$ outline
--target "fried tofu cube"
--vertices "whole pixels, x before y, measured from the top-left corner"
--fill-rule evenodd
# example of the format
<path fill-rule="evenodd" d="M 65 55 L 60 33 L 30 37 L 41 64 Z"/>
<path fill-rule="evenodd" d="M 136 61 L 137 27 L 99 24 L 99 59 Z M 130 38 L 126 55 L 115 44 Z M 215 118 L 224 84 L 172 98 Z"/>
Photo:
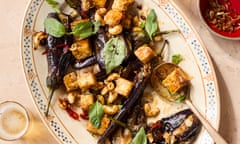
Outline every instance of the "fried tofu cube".
<path fill-rule="evenodd" d="M 108 11 L 104 17 L 105 24 L 110 25 L 108 26 L 113 27 L 119 24 L 123 17 L 123 15 L 121 11 L 114 9 L 112 9 Z"/>
<path fill-rule="evenodd" d="M 128 7 L 135 2 L 133 1 L 135 0 L 114 0 L 112 7 L 112 9 L 117 9 L 121 11 L 127 11 Z"/>
<path fill-rule="evenodd" d="M 164 86 L 173 94 L 174 94 L 179 90 L 188 84 L 191 78 L 182 70 L 179 68 L 177 68 L 171 72 L 162 82 L 163 86 Z"/>
<path fill-rule="evenodd" d="M 134 83 L 126 79 L 119 77 L 121 78 L 119 78 L 115 81 L 116 83 L 116 88 L 113 90 L 119 94 L 125 96 L 123 97 L 128 97 L 134 85 Z"/>
<path fill-rule="evenodd" d="M 82 60 L 92 55 L 92 49 L 90 47 L 89 41 L 88 39 L 85 39 L 78 41 L 72 44 L 71 48 L 70 49 L 70 50 L 75 58 L 78 60 Z"/>
<path fill-rule="evenodd" d="M 64 82 L 64 86 L 65 84 L 66 89 L 68 92 L 74 90 L 78 89 L 79 87 L 77 79 L 77 74 L 74 72 L 72 72 L 64 76 L 63 80 Z"/>
<path fill-rule="evenodd" d="M 79 76 L 78 77 L 78 84 L 80 89 L 84 91 L 88 89 L 93 86 L 98 84 L 95 76 L 93 73 L 83 73 Z"/>
<path fill-rule="evenodd" d="M 156 56 L 155 52 L 148 46 L 144 45 L 140 47 L 139 47 L 134 53 L 137 58 L 143 63 L 145 64 L 149 62 L 152 58 Z"/>
<path fill-rule="evenodd" d="M 101 8 L 105 7 L 106 1 L 108 0 L 92 0 L 93 4 L 96 8 Z"/>
<path fill-rule="evenodd" d="M 68 93 L 67 98 L 67 99 L 70 104 L 74 104 L 76 100 L 80 93 L 79 91 L 72 91 Z"/>
<path fill-rule="evenodd" d="M 78 103 L 79 106 L 81 107 L 83 111 L 89 111 L 90 107 L 94 104 L 94 98 L 93 94 L 83 94 L 79 96 L 80 98 L 79 102 Z"/>
<path fill-rule="evenodd" d="M 90 121 L 88 121 L 87 128 L 88 131 L 94 134 L 98 135 L 102 135 L 108 127 L 110 123 L 110 119 L 105 115 L 104 117 L 103 115 L 103 119 L 102 117 L 100 128 L 96 128 L 92 125 Z"/>

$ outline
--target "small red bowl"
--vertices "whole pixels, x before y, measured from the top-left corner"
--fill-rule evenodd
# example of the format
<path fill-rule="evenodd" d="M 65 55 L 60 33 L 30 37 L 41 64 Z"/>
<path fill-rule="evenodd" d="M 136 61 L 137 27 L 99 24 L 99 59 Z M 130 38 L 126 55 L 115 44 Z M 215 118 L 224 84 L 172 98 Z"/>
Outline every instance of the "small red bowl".
<path fill-rule="evenodd" d="M 237 23 L 238 25 L 238 29 L 231 32 L 229 31 L 222 31 L 218 29 L 217 29 L 215 25 L 210 23 L 206 15 L 206 11 L 210 8 L 210 6 L 209 2 L 215 0 L 198 0 L 198 8 L 200 17 L 205 25 L 208 29 L 210 31 L 214 34 L 222 38 L 228 39 L 231 40 L 240 40 L 240 19 L 239 22 Z M 234 19 L 237 15 L 238 16 L 240 17 L 240 0 L 226 0 L 230 3 L 227 6 L 229 11 L 234 14 Z M 218 0 L 221 4 L 221 1 L 227 1 L 225 0 Z"/>

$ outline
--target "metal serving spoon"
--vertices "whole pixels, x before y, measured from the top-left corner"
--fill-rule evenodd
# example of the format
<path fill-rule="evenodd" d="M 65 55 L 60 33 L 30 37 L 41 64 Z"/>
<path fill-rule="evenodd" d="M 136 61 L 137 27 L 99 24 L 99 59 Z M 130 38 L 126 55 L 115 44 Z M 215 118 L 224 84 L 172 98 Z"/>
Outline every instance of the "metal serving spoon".
<path fill-rule="evenodd" d="M 180 67 L 172 63 L 164 63 L 157 66 L 154 71 L 151 78 L 151 83 L 153 87 L 156 91 L 157 93 L 161 93 L 160 97 L 161 96 L 168 100 L 169 101 L 174 101 L 182 97 L 175 95 L 174 95 L 175 98 L 172 97 L 174 96 L 169 96 L 167 94 L 163 94 L 162 96 L 163 87 L 164 88 L 161 83 L 162 83 L 162 79 L 163 81 L 174 69 L 178 68 L 182 70 Z M 183 92 L 185 96 L 186 95 L 185 99 L 181 102 L 185 102 L 188 106 L 199 119 L 205 128 L 212 137 L 217 144 L 227 144 L 227 143 L 220 135 L 217 131 L 206 119 L 197 109 L 193 104 L 190 98 L 190 88 L 188 83 L 187 85 L 183 90 L 181 93 L 181 96 Z"/>

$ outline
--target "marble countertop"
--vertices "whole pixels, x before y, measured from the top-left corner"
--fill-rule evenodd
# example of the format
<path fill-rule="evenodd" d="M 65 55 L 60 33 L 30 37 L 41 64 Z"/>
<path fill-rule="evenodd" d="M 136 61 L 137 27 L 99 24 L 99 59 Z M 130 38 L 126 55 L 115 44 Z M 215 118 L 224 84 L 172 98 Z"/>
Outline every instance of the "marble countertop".
<path fill-rule="evenodd" d="M 1 20 L 0 29 L 0 64 L 2 66 L 0 73 L 0 102 L 11 100 L 17 101 L 25 106 L 31 112 L 34 123 L 33 128 L 37 128 L 39 131 L 31 131 L 24 137 L 16 141 L 7 142 L 0 139 L 0 143 L 9 144 L 41 144 L 48 143 L 55 144 L 57 142 L 51 135 L 41 120 L 37 111 L 34 106 L 26 84 L 23 72 L 20 53 L 20 37 L 21 25 L 25 10 L 28 0 L 22 0 L 20 1 L 0 1 L 0 16 Z M 240 140 L 240 114 L 238 110 L 240 103 L 239 91 L 240 77 L 240 41 L 231 41 L 222 39 L 211 34 L 201 22 L 198 16 L 196 0 L 174 0 L 174 1 L 184 13 L 199 34 L 207 48 L 212 59 L 215 69 L 219 85 L 221 104 L 221 120 L 219 132 L 230 144 L 238 144 Z"/>

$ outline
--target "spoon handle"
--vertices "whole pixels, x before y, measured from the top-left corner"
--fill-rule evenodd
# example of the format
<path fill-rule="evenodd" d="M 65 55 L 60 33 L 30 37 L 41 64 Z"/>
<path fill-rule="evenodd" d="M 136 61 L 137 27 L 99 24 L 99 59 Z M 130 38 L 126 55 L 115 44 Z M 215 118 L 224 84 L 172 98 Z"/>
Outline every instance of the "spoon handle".
<path fill-rule="evenodd" d="M 212 137 L 214 140 L 216 144 L 228 144 L 212 126 L 202 115 L 192 103 L 190 100 L 186 99 L 185 102 L 197 117 L 198 117 L 202 124 L 208 132 Z"/>

